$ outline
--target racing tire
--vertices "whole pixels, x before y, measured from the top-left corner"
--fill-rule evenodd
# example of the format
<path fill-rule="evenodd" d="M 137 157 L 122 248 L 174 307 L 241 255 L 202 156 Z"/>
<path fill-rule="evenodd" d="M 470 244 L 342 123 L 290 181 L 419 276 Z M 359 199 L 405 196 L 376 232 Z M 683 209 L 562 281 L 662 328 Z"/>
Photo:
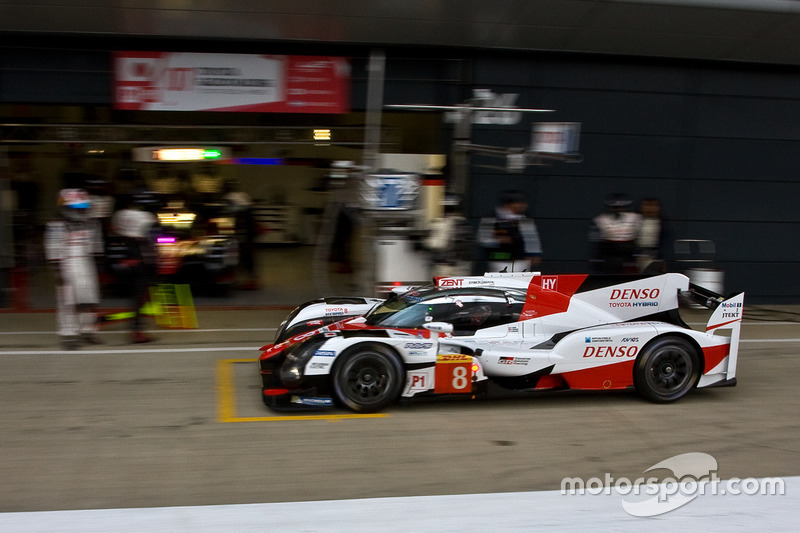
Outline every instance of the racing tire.
<path fill-rule="evenodd" d="M 358 346 L 342 355 L 337 361 L 332 374 L 332 385 L 334 397 L 339 404 L 355 412 L 368 413 L 380 411 L 399 397 L 402 385 L 403 368 L 396 355 L 389 349 L 379 345 L 371 344 Z"/>
<path fill-rule="evenodd" d="M 658 403 L 672 402 L 679 399 L 696 386 L 700 376 L 700 359 L 695 348 L 689 341 L 678 337 L 665 337 L 656 340 L 647 346 L 637 360 L 634 371 L 634 381 L 637 391 L 648 400 Z"/>

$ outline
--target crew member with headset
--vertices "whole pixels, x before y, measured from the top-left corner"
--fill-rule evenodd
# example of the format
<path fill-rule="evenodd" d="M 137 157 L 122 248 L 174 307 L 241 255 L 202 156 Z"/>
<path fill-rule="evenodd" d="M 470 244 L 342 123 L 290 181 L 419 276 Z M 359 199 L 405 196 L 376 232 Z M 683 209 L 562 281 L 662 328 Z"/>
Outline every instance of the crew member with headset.
<path fill-rule="evenodd" d="M 493 217 L 486 217 L 481 220 L 478 231 L 478 242 L 487 252 L 488 265 L 487 272 L 517 272 L 530 271 L 541 263 L 542 247 L 535 221 L 525 215 L 528 205 L 527 196 L 520 191 L 508 191 L 501 197 L 501 205 L 497 206 Z"/>
<path fill-rule="evenodd" d="M 606 211 L 593 219 L 590 231 L 590 240 L 595 247 L 591 265 L 592 271 L 596 273 L 611 274 L 636 273 L 636 241 L 641 227 L 642 219 L 641 215 L 630 210 L 632 202 L 627 195 L 620 193 L 609 195 L 605 201 Z"/>
<path fill-rule="evenodd" d="M 149 298 L 149 285 L 156 273 L 156 253 L 151 233 L 157 222 L 156 215 L 142 207 L 152 201 L 150 193 L 139 191 L 124 198 L 122 208 L 115 213 L 112 218 L 112 231 L 126 241 L 129 256 L 124 261 L 124 278 L 130 282 L 133 292 L 133 308 L 134 316 L 132 324 L 132 333 L 131 342 L 136 343 L 152 342 L 151 338 L 142 331 L 142 320 L 140 311 Z"/>

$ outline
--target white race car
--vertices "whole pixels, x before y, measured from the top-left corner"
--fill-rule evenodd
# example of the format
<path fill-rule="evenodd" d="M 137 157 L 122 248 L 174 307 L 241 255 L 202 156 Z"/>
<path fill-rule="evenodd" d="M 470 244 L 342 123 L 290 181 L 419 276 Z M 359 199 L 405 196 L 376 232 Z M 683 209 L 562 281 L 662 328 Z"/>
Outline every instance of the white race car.
<path fill-rule="evenodd" d="M 434 285 L 411 289 L 384 300 L 364 298 L 321 299 L 300 306 L 289 315 L 279 329 L 275 343 L 263 347 L 259 361 L 263 402 L 274 409 L 315 408 L 339 405 L 357 412 L 376 412 L 399 399 L 435 395 L 485 395 L 490 382 L 512 390 L 616 390 L 633 388 L 646 398 L 659 403 L 677 400 L 695 387 L 734 386 L 744 292 L 727 299 L 693 285 L 681 274 L 629 277 L 573 275 L 543 275 L 536 273 L 497 274 L 436 279 Z M 692 330 L 679 317 L 679 295 L 688 295 L 715 309 L 704 332 Z"/>

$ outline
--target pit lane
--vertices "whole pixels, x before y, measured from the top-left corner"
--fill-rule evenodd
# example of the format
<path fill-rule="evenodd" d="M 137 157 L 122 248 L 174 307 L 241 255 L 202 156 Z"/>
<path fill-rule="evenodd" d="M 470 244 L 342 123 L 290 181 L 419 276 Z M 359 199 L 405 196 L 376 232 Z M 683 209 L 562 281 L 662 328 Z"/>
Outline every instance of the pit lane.
<path fill-rule="evenodd" d="M 542 394 L 532 398 L 506 398 L 484 401 L 415 402 L 408 406 L 393 406 L 381 418 L 351 417 L 340 410 L 286 420 L 262 407 L 256 368 L 245 361 L 257 357 L 257 347 L 268 341 L 285 313 L 269 311 L 202 312 L 198 331 L 156 331 L 157 343 L 131 347 L 123 330 L 103 332 L 104 346 L 76 352 L 59 351 L 50 314 L 6 315 L 0 342 L 0 399 L 5 407 L 0 414 L 0 512 L 258 503 L 556 490 L 564 477 L 625 476 L 633 479 L 658 462 L 678 454 L 700 450 L 717 458 L 720 478 L 800 475 L 800 425 L 797 421 L 796 377 L 800 368 L 800 324 L 785 320 L 745 323 L 736 388 L 698 390 L 676 404 L 652 405 L 629 393 Z M 219 364 L 230 365 L 235 424 L 220 422 Z"/>
<path fill-rule="evenodd" d="M 217 361 L 216 371 L 217 377 L 217 421 L 224 423 L 253 422 L 273 422 L 351 419 L 360 418 L 381 418 L 389 415 L 382 413 L 359 414 L 353 413 L 337 413 L 319 414 L 321 410 L 310 410 L 298 415 L 280 414 L 267 411 L 273 415 L 268 417 L 263 414 L 265 410 L 264 405 L 258 401 L 254 406 L 253 397 L 258 398 L 261 388 L 257 372 L 257 359 L 222 359 Z M 241 405 L 245 405 L 249 414 L 241 414 L 237 408 Z"/>

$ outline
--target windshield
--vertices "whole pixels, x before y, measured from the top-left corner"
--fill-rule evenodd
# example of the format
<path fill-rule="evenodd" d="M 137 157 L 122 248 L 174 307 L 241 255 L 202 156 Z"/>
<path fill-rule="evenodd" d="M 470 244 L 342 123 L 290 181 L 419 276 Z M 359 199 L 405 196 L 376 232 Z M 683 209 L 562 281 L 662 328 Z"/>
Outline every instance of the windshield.
<path fill-rule="evenodd" d="M 369 325 L 380 325 L 388 327 L 408 327 L 413 328 L 420 327 L 425 323 L 434 320 L 435 308 L 451 304 L 451 299 L 445 299 L 440 289 L 431 286 L 409 291 L 400 295 L 393 294 L 385 301 L 369 313 L 365 322 Z"/>

